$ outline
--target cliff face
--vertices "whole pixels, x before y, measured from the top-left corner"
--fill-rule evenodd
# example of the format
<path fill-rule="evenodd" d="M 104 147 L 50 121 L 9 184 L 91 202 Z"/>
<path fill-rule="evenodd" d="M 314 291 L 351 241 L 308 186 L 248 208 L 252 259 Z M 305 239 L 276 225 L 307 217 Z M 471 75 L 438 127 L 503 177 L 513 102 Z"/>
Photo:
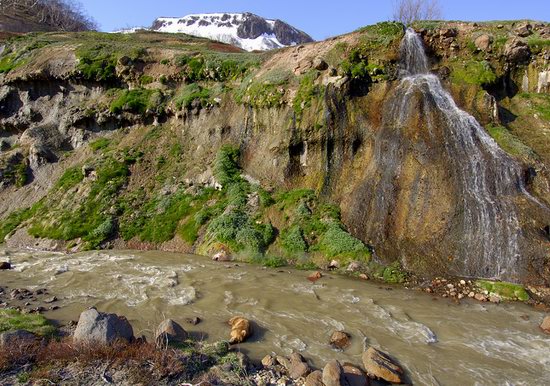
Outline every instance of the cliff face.
<path fill-rule="evenodd" d="M 484 126 L 473 142 L 496 140 L 498 157 L 488 148 L 464 144 L 452 118 L 441 110 L 441 102 L 424 89 L 404 90 L 399 61 L 403 27 L 386 22 L 332 40 L 261 54 L 237 53 L 231 47 L 199 39 L 150 33 L 133 35 L 47 34 L 9 42 L 0 58 L 0 125 L 2 129 L 2 230 L 9 244 L 74 249 L 92 247 L 156 248 L 207 253 L 225 249 L 237 254 L 253 244 L 258 253 L 306 262 L 309 258 L 318 264 L 335 257 L 345 260 L 368 258 L 360 239 L 374 249 L 374 261 L 399 262 L 407 269 L 422 275 L 447 273 L 491 276 L 546 285 L 550 284 L 549 237 L 548 130 L 550 103 L 548 95 L 548 25 L 519 22 L 515 23 L 446 24 L 426 23 L 416 25 L 428 54 L 430 72 L 437 74 L 456 103 Z M 513 271 L 493 270 L 512 231 L 503 232 L 498 223 L 512 217 L 518 246 Z M 471 195 L 483 170 L 489 221 L 463 213 L 478 201 Z M 237 147 L 245 183 L 219 172 L 236 155 L 222 145 Z M 502 169 L 517 169 L 517 181 L 504 181 Z M 481 149 L 473 163 L 473 149 Z M 486 246 L 497 246 L 493 256 Z M 235 233 L 219 232 L 236 227 Z"/>

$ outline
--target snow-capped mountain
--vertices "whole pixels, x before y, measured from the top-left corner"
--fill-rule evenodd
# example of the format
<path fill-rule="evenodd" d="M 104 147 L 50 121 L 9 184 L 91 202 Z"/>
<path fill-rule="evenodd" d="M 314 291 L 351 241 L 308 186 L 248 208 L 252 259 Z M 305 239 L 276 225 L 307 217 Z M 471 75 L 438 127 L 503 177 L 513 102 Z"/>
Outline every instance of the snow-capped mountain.
<path fill-rule="evenodd" d="M 195 36 L 202 37 L 234 45 L 248 51 L 259 50 L 267 50 L 305 43 L 314 41 L 310 36 L 282 21 L 265 19 L 251 13 L 215 13 L 213 14 L 196 14 L 178 18 L 163 17 L 156 19 L 151 28 L 152 31 L 175 33 L 184 33 Z"/>

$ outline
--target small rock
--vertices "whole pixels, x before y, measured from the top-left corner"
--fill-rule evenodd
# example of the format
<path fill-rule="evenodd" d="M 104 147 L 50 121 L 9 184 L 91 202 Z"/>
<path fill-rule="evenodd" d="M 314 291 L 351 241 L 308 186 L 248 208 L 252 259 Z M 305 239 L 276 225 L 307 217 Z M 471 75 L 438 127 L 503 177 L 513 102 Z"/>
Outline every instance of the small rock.
<path fill-rule="evenodd" d="M 44 302 L 49 304 L 50 303 L 56 302 L 58 299 L 54 296 L 46 299 L 44 299 Z"/>
<path fill-rule="evenodd" d="M 7 270 L 11 269 L 11 264 L 8 262 L 0 262 L 0 270 Z"/>
<path fill-rule="evenodd" d="M 500 303 L 501 300 L 499 296 L 495 295 L 490 295 L 489 297 L 489 301 L 492 303 L 496 303 L 496 304 Z"/>
<path fill-rule="evenodd" d="M 395 361 L 386 354 L 372 347 L 362 354 L 362 360 L 366 371 L 369 376 L 381 379 L 391 383 L 403 383 L 403 371 L 401 367 L 395 363 Z"/>
<path fill-rule="evenodd" d="M 363 273 L 362 272 L 359 276 L 359 278 L 363 279 L 364 280 L 369 280 L 369 278 L 367 274 Z"/>
<path fill-rule="evenodd" d="M 461 292 L 459 295 L 458 293 L 458 299 L 462 299 L 466 296 L 465 295 L 464 296 Z"/>
<path fill-rule="evenodd" d="M 228 323 L 231 327 L 230 339 L 229 342 L 230 344 L 241 343 L 247 339 L 252 333 L 251 323 L 247 319 L 237 316 L 230 319 Z"/>
<path fill-rule="evenodd" d="M 288 371 L 290 369 L 291 365 L 291 363 L 289 359 L 283 356 L 277 356 L 276 359 L 277 363 L 278 363 L 282 366 Z"/>
<path fill-rule="evenodd" d="M 546 316 L 543 320 L 540 326 L 540 327 L 545 333 L 550 334 L 550 316 Z"/>
<path fill-rule="evenodd" d="M 350 364 L 344 364 L 343 367 L 344 372 L 344 376 L 349 386 L 369 386 L 369 381 L 364 372 L 360 369 Z"/>
<path fill-rule="evenodd" d="M 361 263 L 360 263 L 356 261 L 351 261 L 346 269 L 347 272 L 355 272 L 360 271 L 362 267 Z"/>
<path fill-rule="evenodd" d="M 454 285 L 450 283 L 448 285 L 447 283 L 447 288 L 452 289 L 454 288 Z"/>
<path fill-rule="evenodd" d="M 322 274 L 320 271 L 317 271 L 309 275 L 307 279 L 312 282 L 315 282 L 321 278 L 322 278 L 323 275 Z"/>
<path fill-rule="evenodd" d="M 460 280 L 460 285 L 464 286 L 466 283 L 466 281 L 464 280 Z"/>
<path fill-rule="evenodd" d="M 193 325 L 197 325 L 202 321 L 201 318 L 197 317 L 191 317 L 193 318 L 188 318 L 187 317 L 186 322 Z"/>
<path fill-rule="evenodd" d="M 289 375 L 292 379 L 296 380 L 303 377 L 307 376 L 311 371 L 310 366 L 306 363 L 301 355 L 297 353 L 293 353 L 290 357 L 290 366 L 288 369 Z"/>
<path fill-rule="evenodd" d="M 330 344 L 334 347 L 340 349 L 344 349 L 350 345 L 350 335 L 343 331 L 334 331 L 331 335 L 330 340 Z"/>
<path fill-rule="evenodd" d="M 336 260 L 332 260 L 328 266 L 327 268 L 330 269 L 336 269 L 340 268 L 340 262 Z"/>
<path fill-rule="evenodd" d="M 304 386 L 324 386 L 323 381 L 323 374 L 321 371 L 317 370 L 308 375 L 305 382 Z"/>
<path fill-rule="evenodd" d="M 469 291 L 468 297 L 470 298 L 474 298 L 475 296 L 475 292 L 471 291 L 470 293 Z"/>
<path fill-rule="evenodd" d="M 336 360 L 331 360 L 333 361 L 328 362 L 324 368 L 322 374 L 322 381 L 325 386 L 341 386 L 345 385 L 344 371 L 340 363 Z"/>
<path fill-rule="evenodd" d="M 485 295 L 478 293 L 476 294 L 475 294 L 474 298 L 479 301 L 485 301 L 487 300 Z"/>
<path fill-rule="evenodd" d="M 271 367 L 273 366 L 275 362 L 274 358 L 270 355 L 266 355 L 261 361 L 262 365 L 267 368 Z"/>
<path fill-rule="evenodd" d="M 166 319 L 158 326 L 155 335 L 155 341 L 158 346 L 165 346 L 171 343 L 182 343 L 188 338 L 188 334 L 179 324 L 174 321 L 170 319 Z"/>
<path fill-rule="evenodd" d="M 492 38 L 488 35 L 484 34 L 477 37 L 474 42 L 476 48 L 482 51 L 488 51 L 490 47 L 492 42 Z"/>

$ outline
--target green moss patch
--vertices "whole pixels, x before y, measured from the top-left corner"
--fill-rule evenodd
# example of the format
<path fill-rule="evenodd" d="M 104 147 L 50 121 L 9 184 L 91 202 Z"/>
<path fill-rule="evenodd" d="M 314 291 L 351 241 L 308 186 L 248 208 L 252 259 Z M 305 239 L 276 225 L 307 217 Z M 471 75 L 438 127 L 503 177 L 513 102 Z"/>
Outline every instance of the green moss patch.
<path fill-rule="evenodd" d="M 126 90 L 121 91 L 116 99 L 110 104 L 110 111 L 116 114 L 120 113 L 124 111 L 135 113 L 142 114 L 149 110 L 159 113 L 163 111 L 163 102 L 164 96 L 160 90 L 138 89 Z"/>
<path fill-rule="evenodd" d="M 452 67 L 451 79 L 453 83 L 460 84 L 464 83 L 481 86 L 493 84 L 497 79 L 497 75 L 489 63 L 490 62 L 484 61 L 469 60 L 464 62 L 455 62 Z"/>
<path fill-rule="evenodd" d="M 488 125 L 487 130 L 491 136 L 497 143 L 501 148 L 510 154 L 515 156 L 526 157 L 524 158 L 536 156 L 531 148 L 521 142 L 516 136 L 512 134 L 509 130 L 502 126 Z"/>
<path fill-rule="evenodd" d="M 9 331 L 20 330 L 25 330 L 40 336 L 52 336 L 55 332 L 55 327 L 45 318 L 41 315 L 31 314 L 25 314 L 13 309 L 0 309 L 0 333 Z"/>
<path fill-rule="evenodd" d="M 512 283 L 504 282 L 496 282 L 485 280 L 479 280 L 474 283 L 480 288 L 487 291 L 491 295 L 496 295 L 505 300 L 511 300 L 528 301 L 530 297 L 525 289 L 522 285 Z"/>
<path fill-rule="evenodd" d="M 195 100 L 198 100 L 203 107 L 207 105 L 211 102 L 211 91 L 207 88 L 205 88 L 196 83 L 192 83 L 183 87 L 180 92 L 176 97 L 174 102 L 178 110 L 181 110 L 183 108 L 189 108 Z"/>

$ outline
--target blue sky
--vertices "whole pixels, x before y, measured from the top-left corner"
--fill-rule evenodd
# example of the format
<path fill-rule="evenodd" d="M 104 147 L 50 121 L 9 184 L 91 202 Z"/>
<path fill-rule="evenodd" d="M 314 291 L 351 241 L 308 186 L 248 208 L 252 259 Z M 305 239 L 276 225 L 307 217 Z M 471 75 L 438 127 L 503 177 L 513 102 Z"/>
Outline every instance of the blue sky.
<path fill-rule="evenodd" d="M 157 16 L 184 16 L 191 13 L 226 12 L 240 12 L 249 11 L 268 18 L 277 18 L 283 20 L 308 33 L 317 40 L 353 31 L 359 27 L 390 19 L 392 18 L 394 0 L 318 0 L 312 1 L 300 0 L 140 0 L 81 0 L 88 13 L 98 21 L 101 30 L 105 31 L 134 26 L 149 26 Z M 550 21 L 550 0 L 440 0 L 444 18 L 451 20 L 489 20 L 530 19 Z"/>

